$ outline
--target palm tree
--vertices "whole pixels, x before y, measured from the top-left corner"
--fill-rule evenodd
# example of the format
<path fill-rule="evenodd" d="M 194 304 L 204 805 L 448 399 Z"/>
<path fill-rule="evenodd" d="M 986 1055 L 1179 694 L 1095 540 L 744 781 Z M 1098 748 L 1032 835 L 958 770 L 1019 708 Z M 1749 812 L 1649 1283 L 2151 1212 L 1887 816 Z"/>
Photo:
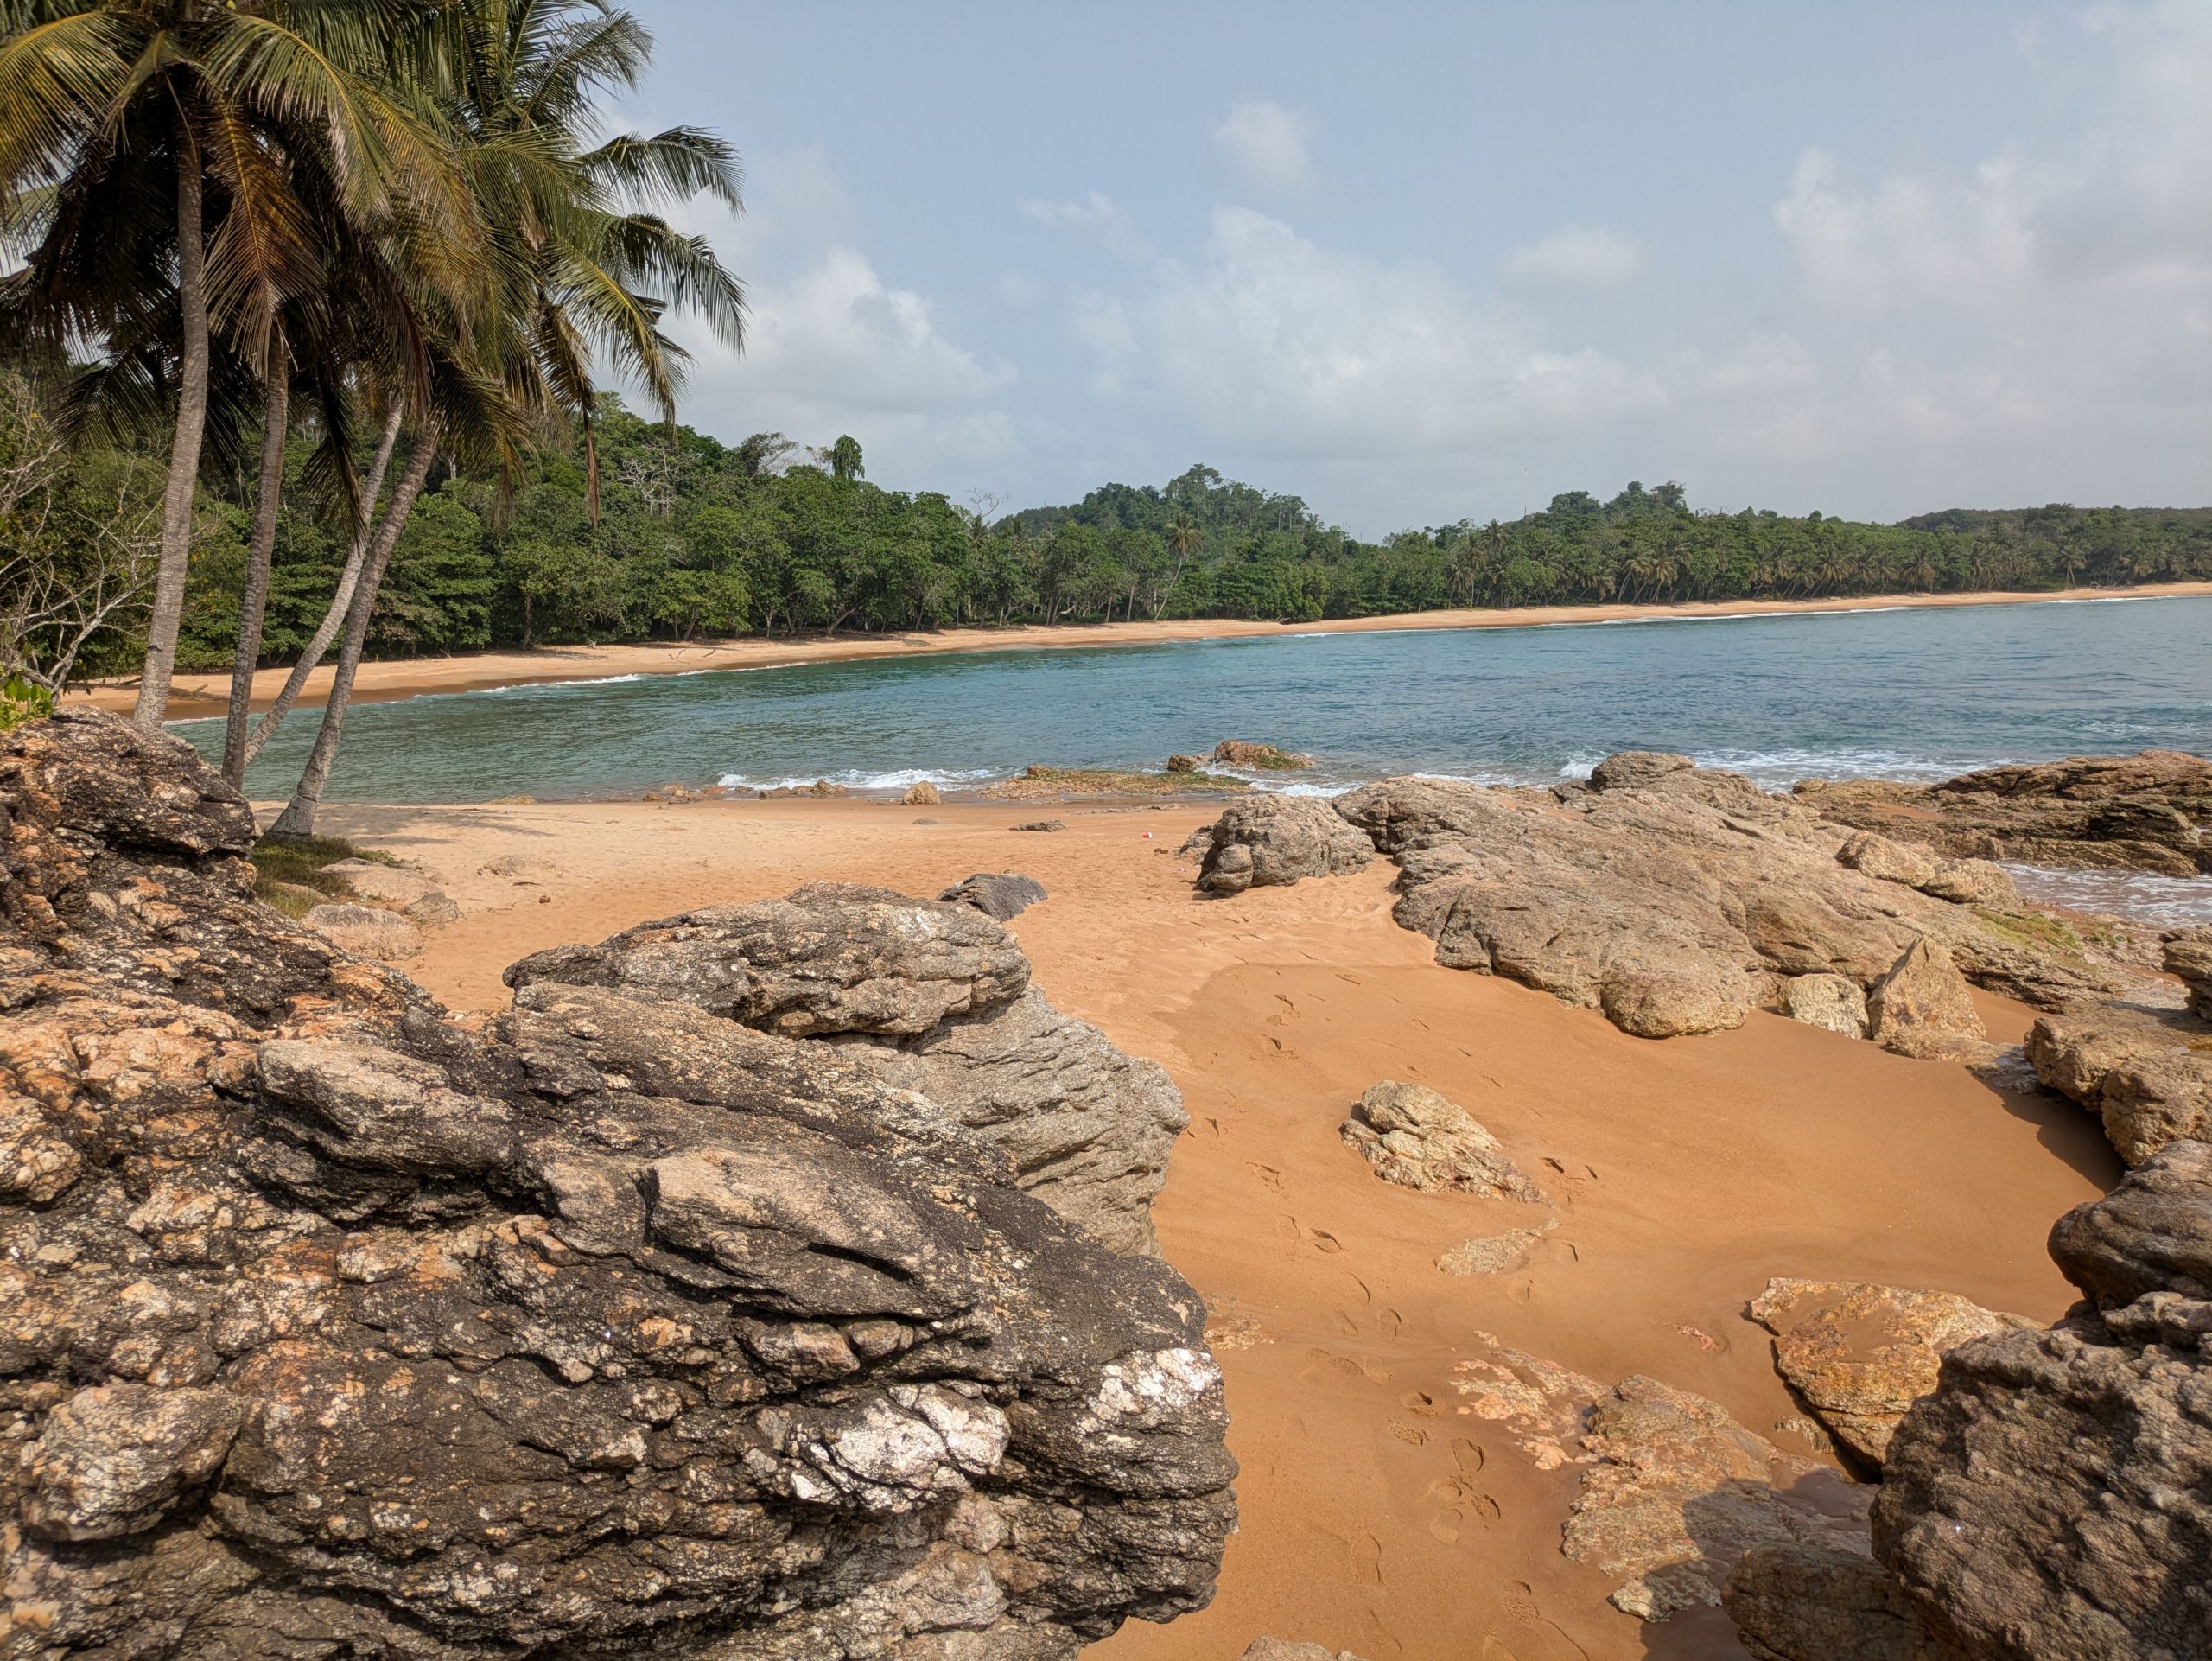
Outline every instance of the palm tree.
<path fill-rule="evenodd" d="M 296 188 L 296 165 L 310 158 L 350 217 L 363 226 L 404 213 L 420 246 L 464 253 L 473 246 L 466 202 L 420 108 L 392 73 L 395 55 L 418 48 L 395 9 L 273 0 L 246 9 L 200 0 L 0 0 L 0 234 L 24 260 L 1 295 L 14 334 L 57 357 L 84 340 L 109 352 L 158 340 L 170 343 L 160 384 L 175 385 L 175 410 L 156 580 L 135 719 L 156 727 L 165 713 L 188 565 L 194 495 L 209 418 L 213 339 L 219 333 L 264 374 L 284 356 L 274 340 L 283 310 L 311 298 L 325 276 L 315 223 Z"/>
<path fill-rule="evenodd" d="M 572 422 L 584 441 L 591 510 L 596 512 L 595 358 L 639 384 L 671 422 L 688 353 L 659 328 L 668 312 L 696 313 L 733 350 L 742 346 L 743 290 L 702 238 L 679 233 L 652 209 L 703 194 L 735 210 L 741 179 L 734 150 L 698 129 L 676 128 L 655 136 L 620 135 L 596 143 L 601 96 L 633 86 L 650 59 L 651 36 L 629 13 L 587 0 L 455 0 L 446 16 L 454 89 L 448 106 L 461 174 L 467 181 L 490 252 L 490 279 L 469 305 L 443 312 L 427 324 L 440 365 L 410 455 L 361 565 L 321 725 L 298 786 L 270 836 L 312 836 L 385 570 L 442 442 L 466 443 L 507 477 L 518 468 L 528 429 Z"/>
<path fill-rule="evenodd" d="M 1159 590 L 1152 613 L 1154 620 L 1158 620 L 1178 584 L 1189 559 L 1203 544 L 1202 533 L 1189 512 L 1185 511 L 1179 513 L 1170 525 L 1166 540 L 1168 550 L 1175 555 L 1176 562 L 1167 583 Z"/>

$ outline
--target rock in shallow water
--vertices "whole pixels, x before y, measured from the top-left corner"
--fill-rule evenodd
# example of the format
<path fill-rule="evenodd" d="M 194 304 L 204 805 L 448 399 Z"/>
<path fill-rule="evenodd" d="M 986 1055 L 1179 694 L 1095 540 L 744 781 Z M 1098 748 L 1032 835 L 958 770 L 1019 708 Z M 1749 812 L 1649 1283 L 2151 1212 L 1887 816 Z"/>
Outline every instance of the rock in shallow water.
<path fill-rule="evenodd" d="M 1218 1377 L 1202 1346 L 1200 1301 L 1156 1259 L 1111 1254 L 1014 1184 L 1008 1154 L 837 1046 L 752 1030 L 667 993 L 671 985 L 737 998 L 755 983 L 702 963 L 601 985 L 530 984 L 485 1034 L 448 1022 L 418 988 L 251 901 L 245 809 L 183 744 L 76 715 L 0 735 L 0 1409 L 22 1459 L 0 1473 L 0 1557 L 26 1654 L 390 1660 L 695 1651 L 737 1661 L 961 1654 L 982 1661 L 1063 1661 L 1133 1613 L 1162 1619 L 1205 1602 L 1232 1512 Z M 832 1008 L 891 1031 L 950 997 L 950 959 L 969 951 L 962 985 L 1018 1009 L 1025 976 L 990 940 L 910 942 L 923 994 L 870 989 L 855 936 L 884 914 L 876 901 L 818 932 L 826 983 L 801 988 L 800 954 L 763 952 L 764 1009 L 816 1026 Z"/>

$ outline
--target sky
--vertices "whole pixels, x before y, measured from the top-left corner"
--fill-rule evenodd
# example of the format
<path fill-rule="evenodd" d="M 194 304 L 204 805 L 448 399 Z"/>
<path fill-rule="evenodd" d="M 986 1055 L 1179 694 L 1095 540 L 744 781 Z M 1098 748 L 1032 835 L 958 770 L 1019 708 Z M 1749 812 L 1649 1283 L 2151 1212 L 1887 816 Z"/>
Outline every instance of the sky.
<path fill-rule="evenodd" d="M 1072 501 L 1099 482 L 1162 483 L 1195 461 L 1286 493 L 1357 535 L 1533 512 L 1559 492 L 1679 480 L 1700 509 L 1761 507 L 1884 519 L 1949 506 L 2212 503 L 2212 0 L 2051 7 L 1981 0 L 1676 0 L 1676 3 L 1010 3 L 629 0 L 659 41 L 653 71 L 621 111 L 636 126 L 701 124 L 735 142 L 747 164 L 746 213 L 687 212 L 748 284 L 748 342 L 740 355 L 680 325 L 696 353 L 681 417 L 728 441 L 770 428 L 816 445 L 850 432 L 878 484 L 1020 506 Z"/>

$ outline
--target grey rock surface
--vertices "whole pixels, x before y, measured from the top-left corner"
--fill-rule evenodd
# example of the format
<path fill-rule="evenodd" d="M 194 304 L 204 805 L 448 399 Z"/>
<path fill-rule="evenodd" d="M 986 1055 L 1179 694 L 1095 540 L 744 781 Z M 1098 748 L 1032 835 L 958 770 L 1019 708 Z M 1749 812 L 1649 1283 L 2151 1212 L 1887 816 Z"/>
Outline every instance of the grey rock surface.
<path fill-rule="evenodd" d="M 1254 887 L 1291 885 L 1303 878 L 1345 874 L 1363 868 L 1374 856 L 1367 837 L 1345 822 L 1326 799 L 1262 794 L 1230 803 L 1212 827 L 1203 856 L 1198 887 L 1208 892 L 1235 894 Z"/>
<path fill-rule="evenodd" d="M 996 921 L 1005 922 L 1046 898 L 1046 890 L 1037 880 L 1018 873 L 976 873 L 938 895 L 939 902 L 969 906 Z"/>
<path fill-rule="evenodd" d="M 1427 1086 L 1384 1080 L 1364 1091 L 1339 1130 L 1344 1140 L 1361 1153 L 1382 1180 L 1419 1190 L 1461 1192 L 1530 1202 L 1542 1202 L 1545 1194 L 1509 1159 L 1496 1137 L 1458 1105 Z"/>
<path fill-rule="evenodd" d="M 1112 1253 L 1014 1184 L 1008 1153 L 837 1046 L 747 1028 L 664 988 L 753 996 L 772 1026 L 793 1011 L 893 1027 L 936 1002 L 1014 1009 L 1024 977 L 972 910 L 975 938 L 904 939 L 926 995 L 878 999 L 857 972 L 805 983 L 789 954 L 720 981 L 684 974 L 524 983 L 514 1010 L 482 1029 L 451 1022 L 417 987 L 251 901 L 247 808 L 183 743 L 75 714 L 0 735 L 0 1548 L 13 1658 L 406 1661 L 699 1653 L 729 1661 L 957 1656 L 975 1661 L 1067 1661 L 1131 1615 L 1163 1620 L 1205 1603 L 1233 1514 L 1222 1397 L 1195 1294 L 1157 1259 Z M 889 902 L 870 900 L 815 926 L 831 962 L 848 966 Z"/>

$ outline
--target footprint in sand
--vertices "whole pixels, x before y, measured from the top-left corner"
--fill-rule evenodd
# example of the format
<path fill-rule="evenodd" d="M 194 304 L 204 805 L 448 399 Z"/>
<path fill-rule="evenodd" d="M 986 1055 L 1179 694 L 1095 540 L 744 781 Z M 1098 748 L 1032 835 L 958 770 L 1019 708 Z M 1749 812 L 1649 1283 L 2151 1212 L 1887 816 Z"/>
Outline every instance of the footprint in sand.
<path fill-rule="evenodd" d="M 1277 1193 L 1282 1193 L 1284 1187 L 1283 1179 L 1278 1168 L 1252 1161 L 1248 1166 L 1268 1188 Z"/>
<path fill-rule="evenodd" d="M 1377 1325 L 1384 1336 L 1395 1338 L 1402 1333 L 1404 1325 L 1402 1318 L 1395 1309 L 1385 1308 L 1380 1314 Z"/>
<path fill-rule="evenodd" d="M 1308 1350 L 1309 1359 L 1321 1363 L 1344 1375 L 1363 1377 L 1368 1382 L 1379 1384 L 1389 1383 L 1390 1376 L 1389 1372 L 1370 1362 L 1315 1347 Z"/>
<path fill-rule="evenodd" d="M 1386 1420 L 1386 1426 L 1393 1436 L 1403 1442 L 1414 1447 L 1425 1446 L 1428 1439 L 1428 1432 L 1395 1419 Z"/>
<path fill-rule="evenodd" d="M 1419 1416 L 1443 1416 L 1444 1410 L 1427 1392 L 1416 1389 L 1406 1392 L 1401 1398 L 1401 1404 L 1408 1410 Z"/>
<path fill-rule="evenodd" d="M 1306 1231 L 1309 1240 L 1315 1249 L 1325 1254 L 1333 1254 L 1344 1251 L 1343 1244 L 1332 1233 L 1325 1230 L 1310 1227 Z"/>
<path fill-rule="evenodd" d="M 1348 1543 L 1351 1565 L 1354 1576 L 1370 1584 L 1382 1585 L 1383 1578 L 1381 1567 L 1382 1550 L 1379 1538 L 1372 1534 L 1363 1534 Z"/>
<path fill-rule="evenodd" d="M 1464 1437 L 1452 1439 L 1451 1448 L 1455 1464 L 1462 1473 L 1470 1475 L 1480 1473 L 1486 1465 L 1486 1452 L 1480 1444 Z"/>

